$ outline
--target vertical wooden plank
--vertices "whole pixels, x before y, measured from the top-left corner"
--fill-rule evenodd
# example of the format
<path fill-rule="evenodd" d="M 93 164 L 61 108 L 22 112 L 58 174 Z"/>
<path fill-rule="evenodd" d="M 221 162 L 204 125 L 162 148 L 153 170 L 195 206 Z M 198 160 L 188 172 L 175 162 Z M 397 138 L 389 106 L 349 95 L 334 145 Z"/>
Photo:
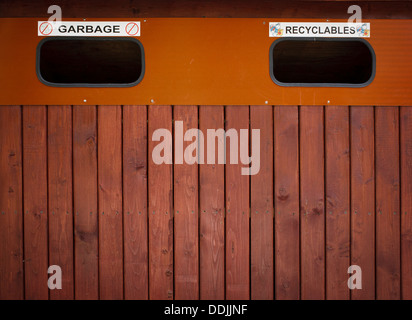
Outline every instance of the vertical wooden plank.
<path fill-rule="evenodd" d="M 351 265 L 356 265 L 362 268 L 362 289 L 351 290 L 351 298 L 354 300 L 368 300 L 375 299 L 375 181 L 374 138 L 374 107 L 367 106 L 363 107 L 350 107 L 351 135 Z"/>
<path fill-rule="evenodd" d="M 273 239 L 273 155 L 273 106 L 250 106 L 250 122 L 251 130 L 260 130 L 260 152 L 259 157 L 260 169 L 257 174 L 251 176 L 251 264 L 251 298 L 257 300 L 272 300 L 274 297 L 274 289 L 273 248 L 274 244 Z"/>
<path fill-rule="evenodd" d="M 231 299 L 240 300 L 249 299 L 249 215 L 249 175 L 242 175 L 241 170 L 244 166 L 240 161 L 240 147 L 238 154 L 239 161 L 236 165 L 231 157 L 229 151 L 234 143 L 227 138 L 226 145 L 226 216 L 226 299 L 233 300 Z M 226 106 L 226 135 L 230 129 L 235 129 L 240 142 L 240 129 L 249 129 L 249 106 Z"/>
<path fill-rule="evenodd" d="M 300 187 L 301 197 L 301 299 L 325 299 L 325 242 L 324 189 L 324 114 L 322 106 L 302 106 L 300 110 L 300 161 L 301 183 Z"/>
<path fill-rule="evenodd" d="M 99 217 L 99 285 L 100 299 L 123 299 L 123 236 L 122 201 L 122 111 L 121 106 L 98 106 L 98 151 Z"/>
<path fill-rule="evenodd" d="M 22 139 L 21 130 L 21 106 L 0 106 L 0 113 L 0 212 L 0 287 L 0 300 L 7 300 L 11 299 L 15 300 L 24 298 L 23 257 L 23 232 L 22 209 L 22 156 L 21 143 Z"/>
<path fill-rule="evenodd" d="M 24 239 L 25 283 L 25 298 L 30 300 L 35 299 L 47 300 L 49 296 L 47 283 L 48 277 L 48 232 L 47 228 L 48 224 L 47 181 L 47 114 L 45 106 L 23 106 L 23 181 L 24 189 L 23 193 L 24 203 Z"/>
<path fill-rule="evenodd" d="M 93 300 L 98 299 L 99 295 L 98 245 L 98 222 L 97 179 L 97 123 L 96 106 L 73 106 L 73 155 L 74 215 L 75 259 L 75 298 L 81 300 Z"/>
<path fill-rule="evenodd" d="M 149 117 L 149 128 L 148 132 L 149 146 L 149 152 L 148 156 L 149 166 L 149 185 L 148 189 L 149 195 L 149 283 L 149 295 L 150 299 L 173 299 L 173 214 L 172 210 L 173 206 L 173 166 L 170 164 L 156 164 L 153 160 L 153 153 L 157 151 L 161 147 L 161 143 L 165 141 L 165 137 L 161 138 L 161 142 L 153 140 L 153 133 L 158 129 L 165 129 L 172 132 L 172 106 L 150 106 L 148 111 Z M 171 133 L 167 138 L 167 145 L 161 155 L 163 156 L 166 151 L 171 153 L 172 141 Z"/>
<path fill-rule="evenodd" d="M 349 210 L 350 202 L 350 157 L 349 134 L 349 107 L 345 106 L 327 106 L 325 109 L 325 123 L 326 189 L 326 298 L 330 300 L 346 300 L 350 298 L 349 289 L 347 284 L 348 278 L 347 270 L 350 265 L 350 214 Z"/>
<path fill-rule="evenodd" d="M 300 298 L 300 253 L 299 200 L 299 115 L 297 106 L 275 106 L 274 114 L 275 160 L 275 298 L 281 300 L 296 300 Z"/>
<path fill-rule="evenodd" d="M 48 171 L 49 213 L 49 264 L 61 266 L 62 273 L 62 289 L 50 291 L 50 298 L 54 300 L 74 299 L 73 256 L 73 216 L 72 187 L 72 111 L 71 106 L 48 106 Z"/>
<path fill-rule="evenodd" d="M 142 300 L 148 298 L 148 252 L 147 229 L 147 106 L 123 106 L 123 180 L 124 214 L 124 273 L 125 299 L 137 299 Z"/>
<path fill-rule="evenodd" d="M 197 149 L 199 145 L 199 134 L 196 132 L 192 132 L 195 136 L 186 135 L 191 128 L 197 130 L 198 126 L 198 117 L 197 106 L 174 106 L 173 114 L 175 127 L 174 132 L 175 143 L 174 145 L 175 159 L 181 157 L 182 163 L 175 161 L 174 168 L 174 247 L 175 257 L 174 261 L 175 271 L 175 299 L 182 300 L 195 299 L 199 299 L 199 274 L 198 221 L 198 166 L 196 163 L 192 164 L 187 163 L 186 156 L 194 157 L 198 157 L 199 149 L 192 151 L 186 150 L 190 145 L 195 144 Z M 176 148 L 179 143 L 183 148 Z"/>
<path fill-rule="evenodd" d="M 214 164 L 207 162 L 208 152 L 206 146 L 204 154 L 205 164 L 199 166 L 200 210 L 200 298 L 207 300 L 223 300 L 225 296 L 225 276 L 224 272 L 225 264 L 225 228 L 224 195 L 225 191 L 224 186 L 224 164 L 218 164 L 219 147 L 219 138 L 213 138 L 215 143 L 215 157 Z M 199 127 L 205 136 L 204 147 L 211 143 L 207 136 L 207 130 L 224 130 L 224 106 L 199 106 Z M 220 139 L 223 145 L 224 137 Z"/>
<path fill-rule="evenodd" d="M 401 220 L 401 244 L 402 252 L 401 259 L 402 263 L 401 268 L 402 272 L 401 276 L 402 288 L 402 299 L 407 300 L 412 300 L 412 217 L 411 219 L 412 213 L 412 107 L 401 107 L 400 114 L 401 163 L 401 201 L 402 207 L 401 211 L 402 215 Z"/>
<path fill-rule="evenodd" d="M 400 190 L 399 163 L 399 109 L 396 107 L 375 107 L 376 149 L 376 231 L 376 299 L 400 299 L 400 211 L 399 194 Z"/>

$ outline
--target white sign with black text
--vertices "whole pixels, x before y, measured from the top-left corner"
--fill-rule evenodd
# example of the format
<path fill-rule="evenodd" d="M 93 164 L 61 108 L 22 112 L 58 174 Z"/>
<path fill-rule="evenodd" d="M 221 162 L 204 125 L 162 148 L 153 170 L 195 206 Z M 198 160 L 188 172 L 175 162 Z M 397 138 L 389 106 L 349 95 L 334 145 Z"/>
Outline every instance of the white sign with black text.
<path fill-rule="evenodd" d="M 38 36 L 71 36 L 69 37 L 78 36 L 120 36 L 125 37 L 129 36 L 134 37 L 140 36 L 141 31 L 140 29 L 140 21 L 122 21 L 118 22 L 112 21 L 92 21 L 88 22 L 84 21 L 60 21 L 56 22 L 44 21 L 38 21 Z"/>
<path fill-rule="evenodd" d="M 334 23 L 330 22 L 324 23 L 318 22 L 320 23 L 313 22 L 307 23 L 285 22 L 269 22 L 269 37 L 330 37 L 337 38 L 341 37 L 360 38 L 370 38 L 370 23 Z"/>

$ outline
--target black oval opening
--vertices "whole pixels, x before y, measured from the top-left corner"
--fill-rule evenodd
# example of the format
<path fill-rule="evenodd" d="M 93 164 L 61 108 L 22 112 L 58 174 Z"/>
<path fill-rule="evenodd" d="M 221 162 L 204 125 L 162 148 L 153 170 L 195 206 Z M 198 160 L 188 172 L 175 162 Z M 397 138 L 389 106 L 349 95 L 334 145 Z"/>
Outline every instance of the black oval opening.
<path fill-rule="evenodd" d="M 283 38 L 275 41 L 272 45 L 270 53 L 270 60 L 271 64 L 270 69 L 272 79 L 277 84 L 283 86 L 315 86 L 346 87 L 362 87 L 367 85 L 373 80 L 375 72 L 375 55 L 371 46 L 363 39 L 341 38 L 343 39 L 321 38 Z"/>
<path fill-rule="evenodd" d="M 133 38 L 103 38 L 105 37 L 93 38 L 82 37 L 76 38 L 46 38 L 39 45 L 37 51 L 37 73 L 40 80 L 47 85 L 56 86 L 79 87 L 126 87 L 133 86 L 140 82 L 143 77 L 144 71 L 144 54 L 143 47 L 139 41 Z"/>

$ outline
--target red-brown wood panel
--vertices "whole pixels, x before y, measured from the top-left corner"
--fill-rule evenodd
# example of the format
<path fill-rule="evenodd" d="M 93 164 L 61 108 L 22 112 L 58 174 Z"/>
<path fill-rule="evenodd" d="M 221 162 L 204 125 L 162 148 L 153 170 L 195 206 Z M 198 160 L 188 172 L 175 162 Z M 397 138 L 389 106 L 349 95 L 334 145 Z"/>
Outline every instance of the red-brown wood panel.
<path fill-rule="evenodd" d="M 411 247 L 412 169 L 412 107 L 282 106 L 80 106 L 1 106 L 0 111 L 0 226 L 0 299 L 7 299 L 250 299 L 408 299 L 412 299 Z M 243 133 L 248 141 L 241 141 L 241 129 L 260 129 L 260 169 L 257 175 L 245 175 L 251 166 L 243 161 L 253 153 L 252 132 Z M 63 273 L 63 290 L 47 290 L 48 265 L 60 265 Z M 362 270 L 362 290 L 350 290 L 347 286 L 349 265 L 359 265 Z M 199 128 L 204 139 L 187 134 L 186 141 L 181 137 L 189 130 Z M 219 163 L 220 147 L 226 144 L 226 165 Z M 202 165 L 187 163 L 197 153 L 189 147 L 197 148 Z M 170 151 L 169 164 L 155 163 Z M 236 142 L 238 164 L 229 152 Z M 222 129 L 214 136 L 208 141 L 208 129 Z M 214 147 L 215 159 L 211 161 L 208 147 Z"/>
<path fill-rule="evenodd" d="M 23 106 L 23 183 L 24 187 L 23 196 L 24 202 L 23 206 L 24 210 L 24 250 L 25 272 L 25 298 L 30 300 L 34 299 L 45 300 L 49 299 L 49 292 L 47 284 L 48 276 L 48 231 L 47 174 L 47 111 L 45 106 Z"/>
<path fill-rule="evenodd" d="M 99 295 L 98 241 L 98 205 L 97 197 L 98 193 L 97 188 L 97 117 L 96 106 L 73 106 L 73 183 L 74 211 L 75 267 L 75 298 L 80 300 L 93 299 L 98 299 Z"/>
<path fill-rule="evenodd" d="M 72 188 L 72 110 L 71 106 L 48 106 L 48 193 L 49 215 L 49 264 L 60 266 L 62 273 L 62 289 L 58 289 L 50 290 L 50 298 L 54 300 L 70 299 L 74 299 L 73 240 L 73 211 Z"/>
<path fill-rule="evenodd" d="M 350 157 L 349 134 L 349 107 L 343 106 L 327 106 L 325 109 L 325 148 L 326 166 L 325 170 L 326 194 L 326 298 L 332 300 L 346 300 L 350 298 L 349 288 L 347 284 L 348 276 L 347 270 L 350 265 Z"/>
<path fill-rule="evenodd" d="M 98 106 L 98 180 L 99 222 L 99 283 L 100 299 L 123 299 L 123 240 L 122 197 L 122 111 L 121 106 Z"/>
<path fill-rule="evenodd" d="M 222 300 L 225 296 L 225 201 L 225 173 L 224 164 L 219 164 L 218 158 L 219 152 L 219 141 L 223 146 L 224 137 L 207 139 L 207 130 L 224 130 L 224 106 L 199 106 L 199 127 L 205 136 L 204 147 L 205 145 L 204 160 L 205 164 L 199 166 L 200 218 L 200 298 L 208 300 Z M 214 139 L 214 152 L 215 158 L 213 162 L 207 161 L 209 155 L 206 146 L 211 145 Z M 210 149 L 210 155 L 212 155 L 212 149 Z"/>
<path fill-rule="evenodd" d="M 302 106 L 300 109 L 300 173 L 301 229 L 301 299 L 325 299 L 325 226 L 324 203 L 324 108 L 321 106 Z"/>
<path fill-rule="evenodd" d="M 153 133 L 158 129 L 166 129 L 172 133 L 172 106 L 150 106 L 148 113 L 149 125 L 148 129 L 149 149 L 148 157 L 149 165 L 149 184 L 148 188 L 149 196 L 149 273 L 149 295 L 150 299 L 173 299 L 173 233 L 173 168 L 172 164 L 156 164 L 153 160 L 153 154 L 158 148 L 162 148 L 161 142 L 168 143 L 164 150 L 158 156 L 163 156 L 172 152 L 170 147 L 173 142 L 171 135 L 168 139 L 159 137 L 160 141 L 153 140 Z"/>
<path fill-rule="evenodd" d="M 296 300 L 300 298 L 300 255 L 299 198 L 299 114 L 297 106 L 275 106 L 274 110 L 274 114 L 275 182 L 275 298 L 281 300 Z"/>
<path fill-rule="evenodd" d="M 12 299 L 15 300 L 24 298 L 24 289 L 23 248 L 23 232 L 22 209 L 22 153 L 21 114 L 21 106 L 0 106 L 0 113 L 0 212 L 0 300 Z"/>
<path fill-rule="evenodd" d="M 199 295 L 199 257 L 198 234 L 198 165 L 193 161 L 199 160 L 199 144 L 201 137 L 197 130 L 198 128 L 198 113 L 197 106 L 174 106 L 173 115 L 175 128 L 174 129 L 174 152 L 175 156 L 174 167 L 174 252 L 175 256 L 174 265 L 175 271 L 174 275 L 175 279 L 175 299 L 181 300 L 198 299 Z"/>
<path fill-rule="evenodd" d="M 374 108 L 369 106 L 363 107 L 350 107 L 351 135 L 351 265 L 356 265 L 360 267 L 362 271 L 362 289 L 356 289 L 351 291 L 351 299 L 356 300 L 369 300 L 375 298 L 375 173 L 374 140 Z"/>
<path fill-rule="evenodd" d="M 227 0 L 223 1 L 211 0 L 201 2 L 197 1 L 177 0 L 172 1 L 159 0 L 155 2 L 148 0 L 141 0 L 137 2 L 126 0 L 105 3 L 95 0 L 90 0 L 86 2 L 78 0 L 72 0 L 63 4 L 66 17 L 76 17 L 105 18 L 109 17 L 134 18 L 160 17 L 169 18 L 173 17 L 230 18 L 241 18 L 270 17 L 306 19 L 323 19 L 327 18 L 346 19 L 350 16 L 347 14 L 348 2 L 339 0 L 316 0 L 282 1 L 278 0 L 253 2 L 242 0 Z M 367 19 L 411 19 L 411 6 L 408 0 L 361 0 L 353 2 L 362 8 L 362 18 Z M 47 10 L 49 3 L 45 0 L 41 0 L 34 3 L 29 0 L 2 0 L 0 4 L 0 17 L 49 17 Z"/>
<path fill-rule="evenodd" d="M 240 129 L 249 129 L 249 106 L 227 106 L 225 115 L 226 119 L 226 134 L 229 135 L 229 129 L 236 129 L 235 134 L 239 137 L 238 141 L 227 139 L 226 144 L 226 206 L 226 300 L 239 299 L 237 300 L 249 299 L 250 295 L 249 288 L 249 269 L 250 265 L 249 252 L 249 175 L 242 175 L 241 170 L 244 166 L 240 161 L 240 146 L 237 153 L 239 159 L 237 164 L 231 159 L 229 150 L 236 142 L 238 146 L 242 145 L 240 141 Z M 243 147 L 248 146 L 247 141 L 243 141 Z"/>
<path fill-rule="evenodd" d="M 148 299 L 148 250 L 147 227 L 147 106 L 123 106 L 123 193 L 124 215 L 124 275 L 125 299 Z"/>
<path fill-rule="evenodd" d="M 401 250 L 402 248 L 401 257 L 401 271 L 402 299 L 407 300 L 412 300 L 412 226 L 412 142 L 412 107 L 400 107 L 400 139 L 401 161 L 401 202 L 402 206 L 401 211 Z"/>
<path fill-rule="evenodd" d="M 399 200 L 400 192 L 399 159 L 399 108 L 395 107 L 375 107 L 375 130 L 376 138 L 375 142 L 376 150 L 376 246 L 376 299 L 400 299 L 400 204 Z"/>
<path fill-rule="evenodd" d="M 257 300 L 272 300 L 274 297 L 274 271 L 273 266 L 274 262 L 273 257 L 274 248 L 273 237 L 273 153 L 273 106 L 250 106 L 250 123 L 251 131 L 249 136 L 252 137 L 253 130 L 259 130 L 260 137 L 260 141 L 254 141 L 250 137 L 251 152 L 259 153 L 260 159 L 258 159 L 260 170 L 256 175 L 251 176 L 251 247 L 251 298 Z M 256 143 L 260 143 L 260 151 L 255 151 L 253 147 Z M 252 167 L 258 164 L 252 163 Z"/>

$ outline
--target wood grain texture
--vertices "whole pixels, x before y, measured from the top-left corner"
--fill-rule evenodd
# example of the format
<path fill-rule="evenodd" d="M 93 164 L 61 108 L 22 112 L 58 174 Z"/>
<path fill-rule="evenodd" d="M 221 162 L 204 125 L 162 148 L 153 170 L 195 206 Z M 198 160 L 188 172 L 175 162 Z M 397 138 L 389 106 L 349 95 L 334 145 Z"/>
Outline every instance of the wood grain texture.
<path fill-rule="evenodd" d="M 298 300 L 300 297 L 300 244 L 299 193 L 299 114 L 298 107 L 274 106 L 274 115 L 275 181 L 275 298 L 281 300 Z"/>
<path fill-rule="evenodd" d="M 212 300 L 233 299 L 412 299 L 411 247 L 412 169 L 412 107 L 282 106 L 65 106 L 0 106 L 0 203 L 0 299 L 208 299 Z M 204 133 L 204 162 L 209 161 L 207 129 L 225 129 L 228 135 L 215 138 L 215 164 L 155 164 L 153 152 L 165 139 L 155 140 L 153 135 L 158 128 L 170 131 L 170 152 L 177 133 L 173 124 L 183 120 L 182 132 L 197 127 Z M 230 148 L 234 131 L 239 139 L 241 129 L 260 129 L 260 172 L 255 176 L 242 175 L 241 169 L 251 166 L 240 161 L 231 164 Z M 53 264 L 61 266 L 63 273 L 63 290 L 49 291 L 47 268 Z M 362 270 L 362 290 L 347 290 L 348 265 L 359 265 Z M 218 163 L 220 145 L 226 140 L 226 166 Z M 182 144 L 183 149 L 192 143 L 193 137 Z"/>
<path fill-rule="evenodd" d="M 370 300 L 375 298 L 375 184 L 374 129 L 374 107 L 364 106 L 366 107 L 350 107 L 351 135 L 351 265 L 357 265 L 361 267 L 362 271 L 362 290 L 351 290 L 351 299 L 356 300 Z"/>
<path fill-rule="evenodd" d="M 273 150 L 274 146 L 273 139 L 273 106 L 250 106 L 250 124 L 251 130 L 260 130 L 260 141 L 251 141 L 250 144 L 259 142 L 260 146 L 259 160 L 260 170 L 256 175 L 251 175 L 251 222 L 250 236 L 251 238 L 251 299 L 260 300 L 273 300 L 274 296 L 274 268 L 273 205 Z M 248 134 L 251 138 L 252 131 Z"/>
<path fill-rule="evenodd" d="M 22 118 L 20 106 L 0 106 L 0 182 L 0 224 L 0 300 L 20 300 L 24 299 L 24 280 L 23 257 L 23 230 L 22 197 L 22 133 L 21 128 Z"/>
<path fill-rule="evenodd" d="M 302 106 L 300 109 L 300 177 L 301 181 L 300 190 L 301 194 L 300 198 L 301 222 L 301 298 L 306 300 L 311 299 L 325 299 L 325 223 L 324 200 L 324 109 L 320 106 Z"/>
<path fill-rule="evenodd" d="M 376 299 L 400 299 L 400 203 L 399 199 L 400 193 L 399 158 L 399 108 L 395 107 L 375 107 L 375 130 L 376 138 L 375 142 L 376 154 L 376 243 Z"/>
<path fill-rule="evenodd" d="M 25 298 L 29 300 L 48 300 L 49 294 L 47 284 L 48 276 L 47 272 L 48 268 L 48 212 L 47 183 L 47 110 L 45 106 L 23 106 L 23 181 L 24 189 L 23 193 L 24 223 L 24 250 L 25 272 Z"/>
<path fill-rule="evenodd" d="M 123 239 L 122 196 L 122 111 L 121 106 L 98 106 L 98 192 L 99 214 L 99 283 L 100 299 L 123 299 Z"/>
<path fill-rule="evenodd" d="M 147 106 L 123 106 L 123 191 L 124 213 L 124 275 L 125 299 L 148 299 L 148 256 L 147 211 Z"/>
<path fill-rule="evenodd" d="M 225 296 L 225 201 L 224 197 L 225 191 L 225 171 L 224 164 L 219 164 L 218 158 L 219 150 L 219 139 L 223 143 L 223 139 L 214 138 L 215 145 L 215 149 L 213 150 L 215 155 L 214 164 L 208 163 L 205 159 L 205 164 L 199 166 L 200 218 L 200 299 L 211 300 L 223 300 Z M 199 129 L 206 135 L 204 145 L 207 146 L 212 142 L 207 137 L 207 130 L 224 130 L 224 106 L 199 106 Z M 203 155 L 207 160 L 208 154 L 207 147 Z"/>
<path fill-rule="evenodd" d="M 348 275 L 347 271 L 350 264 L 350 153 L 349 130 L 349 107 L 343 106 L 327 106 L 325 109 L 325 144 L 326 170 L 325 174 L 326 190 L 326 298 L 329 300 L 348 300 L 350 297 L 349 289 L 347 285 Z"/>
<path fill-rule="evenodd" d="M 175 299 L 182 300 L 199 299 L 199 266 L 198 223 L 198 167 L 197 163 L 191 164 L 186 160 L 186 155 L 197 157 L 199 156 L 198 152 L 185 150 L 194 144 L 198 147 L 200 139 L 199 133 L 193 131 L 194 137 L 186 136 L 192 128 L 198 130 L 198 113 L 197 106 L 174 106 L 173 115 L 175 127 L 174 132 L 174 136 L 175 140 L 174 145 L 175 159 L 178 157 L 177 153 L 184 152 L 180 154 L 184 163 L 178 163 L 175 161 L 174 168 L 174 248 L 175 258 L 174 262 L 175 272 Z M 183 149 L 176 147 L 180 143 Z"/>
<path fill-rule="evenodd" d="M 76 0 L 58 2 L 64 12 L 65 16 L 74 18 L 95 17 L 105 18 L 110 17 L 134 18 L 161 17 L 194 17 L 223 18 L 240 17 L 245 18 L 258 17 L 301 18 L 332 18 L 348 19 L 347 9 L 351 4 L 356 4 L 362 7 L 362 18 L 367 19 L 373 18 L 392 19 L 411 18 L 412 7 L 408 1 L 373 1 L 367 0 L 350 2 L 337 0 L 323 1 L 319 5 L 319 1 L 307 0 L 288 2 L 279 0 L 251 2 L 247 0 L 227 0 L 223 1 L 209 0 L 200 2 L 180 0 L 175 1 L 125 0 L 119 0 L 114 3 L 109 2 L 91 1 L 87 2 Z M 48 18 L 47 9 L 50 3 L 45 0 L 39 0 L 35 4 L 28 0 L 13 1 L 5 0 L 0 3 L 0 17 L 24 17 L 28 16 Z"/>
<path fill-rule="evenodd" d="M 56 290 L 50 290 L 50 299 L 55 300 L 69 300 L 74 298 L 74 276 L 73 243 L 73 209 L 72 186 L 72 106 L 48 106 L 48 132 L 47 136 L 48 142 L 48 195 L 49 217 L 48 231 L 49 233 L 49 265 L 55 265 L 60 266 L 62 273 L 62 289 Z"/>
<path fill-rule="evenodd" d="M 400 140 L 401 160 L 401 214 L 402 214 L 401 219 L 401 271 L 402 299 L 407 300 L 412 300 L 412 269 L 411 265 L 412 261 L 412 107 L 400 107 Z"/>
<path fill-rule="evenodd" d="M 226 142 L 226 213 L 226 299 L 231 300 L 240 300 L 249 299 L 250 295 L 249 288 L 249 270 L 250 264 L 249 251 L 249 175 L 241 175 L 241 169 L 244 167 L 239 160 L 237 164 L 231 159 L 229 149 L 235 143 L 240 145 L 239 141 L 233 141 L 229 138 Z M 240 129 L 249 129 L 249 106 L 226 106 L 226 135 L 230 129 L 235 129 L 237 133 L 240 133 Z M 238 155 L 241 152 L 239 147 Z"/>
<path fill-rule="evenodd" d="M 148 158 L 149 164 L 149 184 L 148 188 L 149 194 L 149 278 L 149 295 L 150 299 L 162 300 L 173 299 L 174 288 L 173 283 L 174 274 L 173 261 L 173 168 L 172 164 L 154 164 L 152 156 L 153 150 L 160 142 L 152 140 L 153 134 L 157 129 L 166 129 L 172 132 L 172 110 L 171 106 L 151 106 L 148 111 L 149 126 L 148 130 L 149 148 Z"/>
<path fill-rule="evenodd" d="M 98 203 L 97 198 L 98 194 L 97 187 L 97 115 L 96 106 L 73 106 L 73 184 L 74 210 L 75 268 L 75 299 L 84 300 L 96 300 L 99 296 L 99 278 L 98 255 Z"/>

